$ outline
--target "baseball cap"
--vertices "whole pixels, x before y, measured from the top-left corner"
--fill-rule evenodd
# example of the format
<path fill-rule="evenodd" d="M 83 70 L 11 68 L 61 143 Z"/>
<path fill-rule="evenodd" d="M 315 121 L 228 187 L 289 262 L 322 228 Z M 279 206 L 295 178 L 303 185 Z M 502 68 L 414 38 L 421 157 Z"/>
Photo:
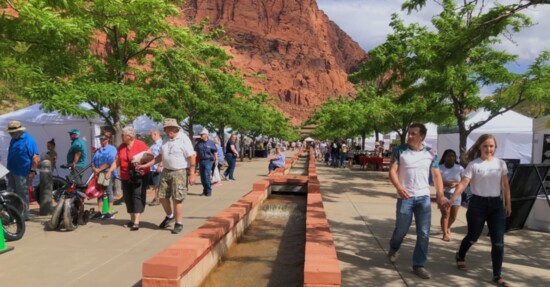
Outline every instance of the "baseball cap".
<path fill-rule="evenodd" d="M 67 133 L 71 134 L 75 134 L 80 135 L 80 131 L 78 129 L 74 128 L 72 129 Z"/>

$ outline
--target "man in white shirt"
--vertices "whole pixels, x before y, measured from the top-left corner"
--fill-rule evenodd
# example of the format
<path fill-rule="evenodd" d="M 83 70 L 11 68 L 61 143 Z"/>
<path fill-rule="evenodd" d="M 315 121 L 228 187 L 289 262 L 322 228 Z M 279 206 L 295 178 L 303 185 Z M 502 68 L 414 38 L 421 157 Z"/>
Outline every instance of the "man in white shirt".
<path fill-rule="evenodd" d="M 195 184 L 195 176 L 194 172 L 189 172 L 188 170 L 194 171 L 196 154 L 189 138 L 183 131 L 175 119 L 166 118 L 163 126 L 166 137 L 163 141 L 161 146 L 159 155 L 153 160 L 143 166 L 143 168 L 150 167 L 162 161 L 163 168 L 161 174 L 159 193 L 160 202 L 166 213 L 166 217 L 159 226 L 160 230 L 166 228 L 171 221 L 176 221 L 172 234 L 178 234 L 182 229 L 182 215 L 183 207 L 182 203 L 186 196 L 188 191 L 187 177 L 189 177 L 189 185 Z M 170 198 L 172 198 L 175 215 L 172 212 L 172 207 L 170 204 Z"/>
<path fill-rule="evenodd" d="M 414 123 L 409 127 L 406 145 L 402 145 L 395 149 L 389 174 L 390 180 L 396 189 L 398 197 L 396 208 L 396 224 L 390 242 L 390 248 L 388 254 L 389 261 L 394 264 L 397 259 L 397 253 L 410 227 L 414 213 L 416 228 L 417 238 L 413 256 L 413 270 L 416 275 L 424 279 L 429 279 L 431 276 L 424 266 L 427 260 L 431 219 L 429 175 L 431 170 L 439 206 L 442 206 L 446 201 L 443 192 L 443 186 L 436 152 L 422 144 L 428 131 L 423 124 Z"/>

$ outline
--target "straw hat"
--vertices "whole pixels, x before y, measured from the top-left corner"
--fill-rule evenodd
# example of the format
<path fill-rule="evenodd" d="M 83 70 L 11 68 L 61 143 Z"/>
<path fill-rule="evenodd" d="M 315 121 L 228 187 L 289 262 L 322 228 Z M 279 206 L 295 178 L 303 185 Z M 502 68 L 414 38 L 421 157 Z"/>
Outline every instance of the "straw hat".
<path fill-rule="evenodd" d="M 171 127 L 175 127 L 180 128 L 180 126 L 178 124 L 176 119 L 170 118 L 166 118 L 163 123 L 163 128 Z"/>
<path fill-rule="evenodd" d="M 8 124 L 8 128 L 5 130 L 9 133 L 13 133 L 21 131 L 25 131 L 26 129 L 27 128 L 23 127 L 19 121 L 13 120 L 15 121 L 10 121 Z"/>

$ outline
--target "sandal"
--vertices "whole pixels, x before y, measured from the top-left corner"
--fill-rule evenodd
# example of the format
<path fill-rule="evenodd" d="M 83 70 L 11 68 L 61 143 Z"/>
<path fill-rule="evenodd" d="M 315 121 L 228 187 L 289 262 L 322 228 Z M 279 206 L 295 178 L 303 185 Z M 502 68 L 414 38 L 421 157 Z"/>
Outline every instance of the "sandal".
<path fill-rule="evenodd" d="M 131 221 L 130 221 L 123 225 L 125 228 L 132 228 L 134 225 L 135 224 Z"/>
<path fill-rule="evenodd" d="M 139 225 L 138 224 L 134 224 L 132 225 L 134 226 L 130 227 L 130 231 L 138 231 L 139 229 Z"/>
<path fill-rule="evenodd" d="M 511 287 L 511 286 L 508 282 L 504 281 L 505 280 L 501 278 L 503 277 L 497 277 L 499 278 L 494 278 L 492 281 L 493 284 L 497 286 L 504 287 Z"/>
<path fill-rule="evenodd" d="M 450 237 L 449 234 L 445 234 L 444 236 L 443 234 L 442 240 L 445 241 L 449 242 L 450 241 Z"/>
<path fill-rule="evenodd" d="M 457 269 L 463 271 L 467 271 L 467 266 L 466 268 L 465 260 L 459 257 L 458 253 L 456 253 L 455 257 Z"/>

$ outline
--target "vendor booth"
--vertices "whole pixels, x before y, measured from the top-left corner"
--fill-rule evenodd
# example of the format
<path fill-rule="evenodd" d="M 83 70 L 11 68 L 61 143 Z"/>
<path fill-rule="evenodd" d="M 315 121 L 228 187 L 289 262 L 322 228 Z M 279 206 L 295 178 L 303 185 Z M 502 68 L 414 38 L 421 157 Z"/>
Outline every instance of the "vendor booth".
<path fill-rule="evenodd" d="M 467 139 L 467 149 L 473 145 L 479 136 L 483 134 L 492 134 L 497 140 L 497 148 L 495 154 L 496 157 L 504 159 L 519 159 L 522 164 L 531 163 L 532 156 L 533 128 L 533 119 L 510 110 L 500 115 L 495 117 L 482 126 L 470 133 Z M 447 128 L 449 127 L 438 127 L 437 150 L 440 158 L 446 149 L 452 149 L 459 153 L 459 136 L 457 127 Z M 488 118 L 491 112 L 481 109 L 468 115 L 466 122 L 466 126 L 479 122 Z"/>
<path fill-rule="evenodd" d="M 533 155 L 532 160 L 534 164 L 550 164 L 550 115 L 533 120 L 533 148 L 532 153 Z M 547 195 L 541 192 L 538 195 L 535 201 L 525 224 L 527 228 L 532 229 L 550 232 L 550 198 L 547 198 Z M 547 174 L 544 182 L 546 190 L 550 190 L 550 176 Z"/>
<path fill-rule="evenodd" d="M 104 124 L 103 120 L 99 118 L 95 118 L 87 119 L 74 116 L 65 116 L 55 111 L 50 112 L 46 112 L 42 109 L 40 104 L 35 104 L 0 116 L 0 162 L 7 166 L 7 155 L 11 138 L 9 134 L 6 130 L 9 122 L 15 120 L 20 121 L 28 133 L 32 135 L 36 142 L 40 153 L 46 152 L 46 143 L 52 139 L 55 139 L 58 156 L 57 165 L 66 164 L 66 155 L 71 143 L 69 136 L 68 131 L 74 128 L 80 130 L 81 134 L 80 136 L 86 144 L 89 151 L 93 150 L 93 147 L 99 147 L 99 141 L 94 137 L 100 134 L 101 128 Z M 155 122 L 146 116 L 140 116 L 133 123 L 137 133 L 141 133 L 148 134 L 153 129 L 163 130 L 161 124 Z M 67 172 L 62 169 L 56 169 L 60 176 L 64 176 Z M 88 161 L 89 163 L 93 155 L 90 151 L 88 154 Z M 84 103 L 81 108 L 86 109 L 86 105 Z"/>
<path fill-rule="evenodd" d="M 86 144 L 90 151 L 96 137 L 100 132 L 100 128 L 102 121 L 98 119 L 85 119 L 73 116 L 64 116 L 55 111 L 51 112 L 47 112 L 43 111 L 40 104 L 36 104 L 31 106 L 0 116 L 0 156 L 2 164 L 7 165 L 7 155 L 11 138 L 6 129 L 10 121 L 16 120 L 21 122 L 22 126 L 26 128 L 26 132 L 33 136 L 37 144 L 39 152 L 42 154 L 46 151 L 46 143 L 53 138 L 56 143 L 56 150 L 58 154 L 58 164 L 64 164 L 66 160 L 66 155 L 71 143 L 68 131 L 74 128 L 78 129 L 81 133 L 80 137 Z M 91 159 L 92 154 L 88 153 L 88 163 Z"/>

